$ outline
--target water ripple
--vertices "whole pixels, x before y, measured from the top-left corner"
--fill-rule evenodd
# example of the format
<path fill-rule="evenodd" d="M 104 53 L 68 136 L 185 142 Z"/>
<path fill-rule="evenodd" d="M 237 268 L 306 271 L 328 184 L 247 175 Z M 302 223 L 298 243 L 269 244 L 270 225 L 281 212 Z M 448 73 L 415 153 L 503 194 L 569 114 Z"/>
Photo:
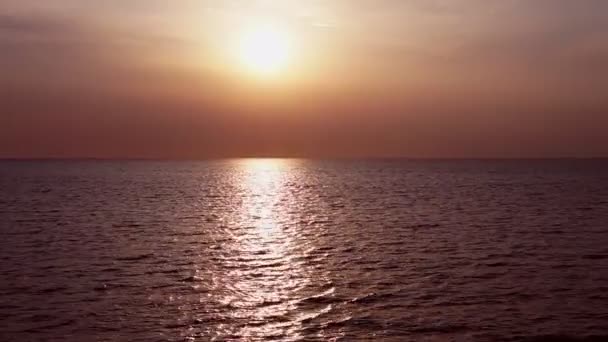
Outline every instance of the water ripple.
<path fill-rule="evenodd" d="M 0 285 L 0 340 L 97 341 L 267 341 L 425 341 L 603 341 L 607 339 L 608 301 L 608 164 L 602 161 L 577 161 L 576 166 L 564 161 L 434 161 L 351 161 L 239 160 L 202 162 L 0 162 L 0 273 L 4 276 Z"/>

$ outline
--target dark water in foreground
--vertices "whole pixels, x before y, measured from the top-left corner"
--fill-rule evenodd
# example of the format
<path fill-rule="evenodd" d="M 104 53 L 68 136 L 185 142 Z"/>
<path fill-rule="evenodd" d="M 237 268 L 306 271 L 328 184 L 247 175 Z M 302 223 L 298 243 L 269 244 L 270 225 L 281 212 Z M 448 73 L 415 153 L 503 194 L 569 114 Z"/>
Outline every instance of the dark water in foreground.
<path fill-rule="evenodd" d="M 0 341 L 109 341 L 276 340 L 481 341 L 608 340 L 608 161 L 344 161 L 236 160 L 207 162 L 0 162 Z"/>

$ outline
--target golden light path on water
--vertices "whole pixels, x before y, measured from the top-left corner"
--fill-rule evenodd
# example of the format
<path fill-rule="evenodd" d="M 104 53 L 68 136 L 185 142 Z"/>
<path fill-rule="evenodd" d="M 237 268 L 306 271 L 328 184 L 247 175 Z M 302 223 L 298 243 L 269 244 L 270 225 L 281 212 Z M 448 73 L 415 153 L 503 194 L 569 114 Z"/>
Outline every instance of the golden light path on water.
<path fill-rule="evenodd" d="M 225 307 L 230 308 L 229 319 L 243 322 L 236 330 L 234 324 L 217 329 L 237 336 L 257 339 L 262 338 L 301 339 L 302 322 L 316 318 L 332 309 L 331 304 L 307 308 L 306 299 L 329 295 L 334 291 L 334 287 L 318 285 L 328 281 L 316 263 L 311 261 L 316 232 L 307 230 L 302 210 L 304 204 L 292 186 L 298 182 L 297 160 L 267 159 L 236 160 L 234 166 L 238 169 L 235 190 L 238 195 L 238 207 L 228 224 L 231 241 L 221 267 L 229 273 L 223 274 L 216 284 L 224 287 L 220 301 Z"/>

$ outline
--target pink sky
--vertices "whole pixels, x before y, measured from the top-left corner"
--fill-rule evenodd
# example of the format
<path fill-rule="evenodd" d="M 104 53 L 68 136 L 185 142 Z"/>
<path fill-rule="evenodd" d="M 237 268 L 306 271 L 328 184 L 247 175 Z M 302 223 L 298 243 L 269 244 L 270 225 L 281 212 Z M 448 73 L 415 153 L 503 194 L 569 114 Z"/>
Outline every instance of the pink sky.
<path fill-rule="evenodd" d="M 0 157 L 190 158 L 254 156 L 351 157 L 608 157 L 608 20 L 608 2 L 601 0 L 461 0 L 412 1 L 386 0 L 235 1 L 79 0 L 35 1 L 4 0 L 0 6 Z M 289 66 L 273 79 L 247 77 L 231 54 L 232 47 L 249 24 L 270 21 L 289 31 L 294 48 Z"/>

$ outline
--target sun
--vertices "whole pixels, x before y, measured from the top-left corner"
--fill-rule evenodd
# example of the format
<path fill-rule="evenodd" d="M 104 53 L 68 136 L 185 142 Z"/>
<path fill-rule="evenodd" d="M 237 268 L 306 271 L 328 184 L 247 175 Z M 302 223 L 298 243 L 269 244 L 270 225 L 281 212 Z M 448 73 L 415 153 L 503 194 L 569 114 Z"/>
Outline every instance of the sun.
<path fill-rule="evenodd" d="M 247 69 L 253 72 L 261 74 L 274 74 L 282 70 L 287 66 L 290 56 L 290 40 L 287 33 L 271 26 L 260 26 L 244 33 L 241 40 L 239 55 L 242 62 Z"/>

